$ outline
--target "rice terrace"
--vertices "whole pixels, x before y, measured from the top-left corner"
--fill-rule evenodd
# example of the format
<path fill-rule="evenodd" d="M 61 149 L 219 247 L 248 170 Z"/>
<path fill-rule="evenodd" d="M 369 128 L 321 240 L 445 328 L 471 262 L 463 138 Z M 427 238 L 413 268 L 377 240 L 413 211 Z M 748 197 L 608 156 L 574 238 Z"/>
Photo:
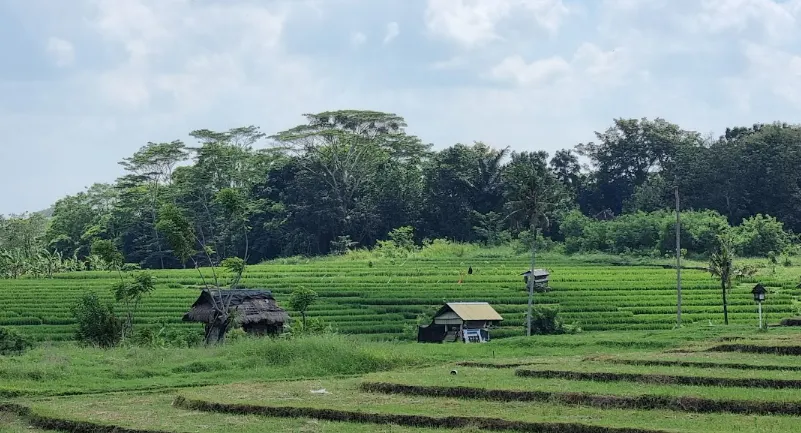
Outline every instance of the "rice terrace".
<path fill-rule="evenodd" d="M 722 326 L 718 281 L 689 262 L 683 273 L 683 327 L 675 329 L 675 272 L 661 260 L 637 260 L 597 254 L 571 257 L 552 252 L 540 256 L 540 264 L 550 272 L 549 290 L 535 295 L 536 305 L 558 306 L 563 321 L 581 328 L 581 332 L 525 337 L 526 284 L 519 273 L 526 269 L 528 256 L 503 247 L 491 248 L 441 243 L 399 259 L 350 255 L 313 259 L 282 259 L 249 267 L 240 282 L 244 288 L 270 288 L 278 305 L 288 305 L 292 287 L 311 287 L 320 297 L 307 311 L 309 320 L 326 323 L 327 331 L 288 338 L 230 336 L 226 344 L 214 347 L 158 346 L 159 333 L 203 332 L 200 324 L 180 321 L 197 297 L 201 281 L 195 270 L 155 271 L 156 290 L 143 301 L 135 325 L 154 329 L 152 345 L 124 345 L 110 349 L 74 347 L 75 325 L 68 310 L 82 292 L 95 287 L 102 297 L 117 276 L 108 271 L 55 274 L 53 278 L 2 280 L 2 327 L 36 338 L 36 347 L 20 355 L 0 358 L 3 431 L 126 431 L 169 432 L 344 431 L 569 431 L 591 432 L 710 431 L 793 431 L 801 412 L 801 344 L 792 327 L 772 327 L 766 332 L 758 332 L 751 288 L 758 280 L 771 290 L 765 305 L 766 321 L 772 325 L 797 313 L 795 268 L 761 269 L 756 275 L 738 281 L 729 298 L 729 327 Z M 489 302 L 504 318 L 487 344 L 415 344 L 416 328 L 444 302 L 478 300 Z"/>

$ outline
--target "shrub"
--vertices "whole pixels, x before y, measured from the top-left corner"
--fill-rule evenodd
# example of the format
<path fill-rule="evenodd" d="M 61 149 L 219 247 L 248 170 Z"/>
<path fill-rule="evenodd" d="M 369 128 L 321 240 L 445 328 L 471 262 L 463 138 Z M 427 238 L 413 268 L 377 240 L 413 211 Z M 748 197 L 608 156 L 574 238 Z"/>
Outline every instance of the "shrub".
<path fill-rule="evenodd" d="M 284 333 L 283 336 L 290 337 L 305 335 L 303 336 L 316 335 L 329 335 L 336 334 L 336 329 L 330 324 L 318 318 L 312 317 L 314 318 L 308 318 L 305 324 L 302 322 L 298 322 L 290 326 L 285 325 Z"/>
<path fill-rule="evenodd" d="M 123 324 L 121 320 L 116 317 L 112 305 L 103 305 L 95 293 L 86 293 L 79 300 L 71 309 L 73 315 L 77 322 L 76 339 L 83 343 L 105 348 L 114 346 L 119 343 Z"/>
<path fill-rule="evenodd" d="M 138 346 L 146 347 L 171 348 L 186 348 L 199 346 L 203 341 L 203 333 L 195 330 L 168 328 L 167 324 L 160 324 L 155 326 L 139 328 L 133 335 L 130 342 Z"/>
<path fill-rule="evenodd" d="M 531 324 L 532 334 L 539 334 L 543 335 L 573 333 L 581 331 L 577 325 L 565 325 L 563 321 L 559 316 L 559 312 L 558 308 L 552 307 L 535 307 L 532 314 L 532 320 Z"/>
<path fill-rule="evenodd" d="M 444 239 L 435 239 L 432 241 L 427 241 L 423 243 L 423 247 L 418 254 L 419 257 L 424 258 L 457 257 L 459 258 L 474 254 L 479 250 L 478 246 L 474 244 L 460 243 L 451 241 Z"/>
<path fill-rule="evenodd" d="M 710 251 L 714 251 L 717 246 L 717 237 L 728 232 L 730 227 L 725 217 L 714 211 L 681 212 L 681 244 L 688 252 L 705 255 Z M 675 250 L 675 214 L 670 214 L 666 216 L 669 221 L 665 226 L 661 238 L 661 247 L 664 252 L 672 254 Z"/>
<path fill-rule="evenodd" d="M 414 228 L 409 226 L 404 226 L 395 229 L 391 231 L 388 235 L 392 242 L 400 249 L 405 250 L 410 252 L 416 249 L 414 238 Z"/>
<path fill-rule="evenodd" d="M 301 313 L 304 327 L 307 325 L 307 318 L 306 314 L 309 307 L 317 301 L 318 295 L 314 290 L 303 287 L 300 287 L 291 293 L 289 301 L 290 307 L 294 310 Z"/>
<path fill-rule="evenodd" d="M 330 241 L 330 254 L 335 255 L 342 255 L 347 253 L 353 249 L 358 243 L 353 241 L 347 234 L 346 236 L 339 236 L 334 240 Z"/>
<path fill-rule="evenodd" d="M 227 333 L 226 340 L 229 342 L 233 342 L 238 341 L 244 339 L 248 337 L 248 334 L 240 327 L 232 329 Z"/>
<path fill-rule="evenodd" d="M 783 223 L 779 221 L 774 217 L 758 214 L 743 220 L 742 224 L 734 228 L 735 246 L 738 255 L 745 256 L 765 256 L 771 251 L 784 251 L 788 245 L 791 237 L 784 230 Z"/>
<path fill-rule="evenodd" d="M 13 330 L 5 328 L 0 328 L 0 355 L 17 355 L 22 353 L 32 347 L 33 345 L 29 338 Z"/>
<path fill-rule="evenodd" d="M 669 211 L 639 212 L 621 215 L 611 220 L 602 221 L 590 218 L 577 211 L 573 211 L 566 214 L 560 222 L 560 234 L 565 238 L 565 251 L 570 254 L 574 253 L 598 251 L 616 254 L 636 252 L 642 254 L 656 256 L 654 250 L 659 249 L 662 253 L 672 255 L 675 248 L 675 214 Z M 788 254 L 792 243 L 792 236 L 784 231 L 783 224 L 774 217 L 758 214 L 750 218 L 744 219 L 741 225 L 731 228 L 725 217 L 714 211 L 687 211 L 681 213 L 681 243 L 689 254 L 705 255 L 714 250 L 718 236 L 729 232 L 733 234 L 736 253 L 742 256 L 765 256 L 771 251 Z"/>

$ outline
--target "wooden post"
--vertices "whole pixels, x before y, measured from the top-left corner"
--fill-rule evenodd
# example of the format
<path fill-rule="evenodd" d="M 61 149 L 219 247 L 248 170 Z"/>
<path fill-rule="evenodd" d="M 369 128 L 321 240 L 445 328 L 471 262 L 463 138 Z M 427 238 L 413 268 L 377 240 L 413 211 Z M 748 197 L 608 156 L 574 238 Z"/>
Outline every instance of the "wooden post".
<path fill-rule="evenodd" d="M 536 259 L 536 245 L 538 234 L 538 229 L 535 229 L 534 235 L 534 239 L 532 247 L 532 256 L 529 280 L 528 285 L 529 294 L 528 301 L 527 326 L 527 336 L 531 336 L 531 323 L 533 311 L 533 297 L 535 276 L 534 275 L 534 270 Z"/>
<path fill-rule="evenodd" d="M 762 329 L 763 325 L 762 327 L 762 302 L 758 302 L 759 320 L 759 329 Z"/>
<path fill-rule="evenodd" d="M 681 316 L 682 310 L 682 298 L 681 275 L 681 248 L 680 237 L 681 231 L 680 210 L 680 206 L 678 186 L 675 189 L 676 213 L 676 260 L 677 282 L 677 326 L 681 327 L 682 320 Z"/>

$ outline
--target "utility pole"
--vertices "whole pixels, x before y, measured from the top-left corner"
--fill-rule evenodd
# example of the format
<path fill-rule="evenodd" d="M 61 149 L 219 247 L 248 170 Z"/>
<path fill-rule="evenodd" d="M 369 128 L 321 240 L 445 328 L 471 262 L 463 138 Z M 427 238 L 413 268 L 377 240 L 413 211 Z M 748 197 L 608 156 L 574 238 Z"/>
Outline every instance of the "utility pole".
<path fill-rule="evenodd" d="M 677 326 L 681 327 L 682 300 L 681 273 L 681 247 L 680 238 L 681 232 L 680 209 L 679 190 L 677 185 L 675 188 L 676 214 L 676 260 L 677 282 Z"/>
<path fill-rule="evenodd" d="M 536 258 L 536 244 L 538 236 L 538 227 L 534 231 L 534 239 L 532 247 L 532 256 L 529 279 L 528 280 L 528 289 L 529 293 L 528 302 L 527 325 L 527 336 L 531 336 L 531 325 L 533 309 L 533 298 L 535 279 L 534 274 L 534 270 Z"/>

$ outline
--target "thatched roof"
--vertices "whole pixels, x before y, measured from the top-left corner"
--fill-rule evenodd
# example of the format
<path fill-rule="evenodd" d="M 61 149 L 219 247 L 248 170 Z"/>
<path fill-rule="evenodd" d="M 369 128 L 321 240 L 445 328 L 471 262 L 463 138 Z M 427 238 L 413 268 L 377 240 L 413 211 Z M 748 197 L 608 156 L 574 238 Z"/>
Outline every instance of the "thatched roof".
<path fill-rule="evenodd" d="M 224 302 L 230 298 L 230 308 L 235 311 L 238 316 L 237 320 L 242 324 L 261 322 L 272 324 L 285 323 L 289 321 L 289 315 L 277 305 L 271 292 L 267 290 L 254 290 L 238 289 L 228 290 L 204 289 L 199 297 L 192 306 L 189 312 L 183 316 L 183 321 L 187 321 L 208 323 L 212 321 L 214 316 L 214 304 Z"/>
<path fill-rule="evenodd" d="M 539 279 L 547 277 L 550 275 L 548 271 L 544 269 L 534 269 L 533 271 L 531 270 L 526 271 L 520 274 L 522 276 L 529 276 L 534 275 L 535 279 Z"/>

